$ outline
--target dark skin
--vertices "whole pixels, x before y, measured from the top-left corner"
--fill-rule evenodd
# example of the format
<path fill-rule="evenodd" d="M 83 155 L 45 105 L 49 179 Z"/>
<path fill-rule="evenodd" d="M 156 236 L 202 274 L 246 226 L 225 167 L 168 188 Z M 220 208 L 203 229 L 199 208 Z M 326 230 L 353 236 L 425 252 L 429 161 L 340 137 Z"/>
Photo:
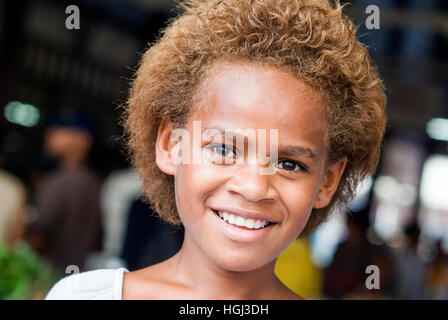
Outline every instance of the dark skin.
<path fill-rule="evenodd" d="M 276 259 L 299 235 L 305 226 L 313 208 L 321 208 L 328 205 L 336 189 L 346 165 L 346 158 L 327 167 L 326 159 L 328 147 L 326 139 L 323 109 L 323 101 L 316 95 L 312 95 L 304 84 L 288 73 L 269 67 L 235 62 L 216 65 L 206 83 L 206 92 L 198 110 L 189 120 L 185 128 L 193 137 L 193 121 L 200 121 L 202 128 L 208 127 L 226 129 L 247 128 L 278 130 L 279 161 L 275 166 L 275 174 L 261 175 L 258 169 L 264 165 L 259 162 L 248 162 L 248 152 L 232 153 L 232 145 L 226 152 L 226 157 L 243 157 L 246 161 L 239 164 L 221 164 L 216 159 L 218 152 L 208 153 L 213 142 L 202 141 L 200 147 L 207 156 L 202 164 L 175 163 L 172 151 L 175 145 L 170 139 L 174 126 L 166 122 L 160 126 L 156 146 L 156 160 L 160 170 L 175 177 L 176 201 L 179 215 L 185 228 L 185 236 L 182 248 L 175 256 L 161 263 L 139 270 L 125 274 L 123 285 L 123 299 L 275 299 L 288 300 L 301 298 L 281 283 L 274 273 Z M 258 213 L 276 221 L 263 236 L 242 235 L 214 214 L 212 209 L 220 206 L 225 206 Z M 300 150 L 293 154 L 284 150 Z"/>
<path fill-rule="evenodd" d="M 252 291 L 242 288 L 234 287 L 231 292 L 216 292 L 214 296 L 193 287 L 188 282 L 182 283 L 178 281 L 173 281 L 172 275 L 180 267 L 175 265 L 177 258 L 176 256 L 166 261 L 140 270 L 124 274 L 124 283 L 122 295 L 124 300 L 175 300 L 192 299 L 205 300 L 209 299 L 218 300 L 240 300 L 242 295 L 247 295 L 248 299 L 254 299 L 267 300 L 271 299 L 286 300 L 303 300 L 292 291 L 284 286 L 278 279 L 268 291 L 263 285 L 258 288 L 254 287 Z"/>

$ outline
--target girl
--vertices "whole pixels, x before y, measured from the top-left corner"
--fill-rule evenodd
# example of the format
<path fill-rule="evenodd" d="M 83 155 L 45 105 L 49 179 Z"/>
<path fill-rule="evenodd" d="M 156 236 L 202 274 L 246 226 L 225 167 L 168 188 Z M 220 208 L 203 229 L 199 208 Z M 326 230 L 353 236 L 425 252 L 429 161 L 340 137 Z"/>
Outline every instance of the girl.
<path fill-rule="evenodd" d="M 301 299 L 274 276 L 276 258 L 298 237 L 307 235 L 327 218 L 333 208 L 347 204 L 360 180 L 375 171 L 385 126 L 385 98 L 383 85 L 371 63 L 366 48 L 356 40 L 354 24 L 343 15 L 339 2 L 332 5 L 325 0 L 192 0 L 182 3 L 184 13 L 170 23 L 159 40 L 150 47 L 143 56 L 132 86 L 124 120 L 131 157 L 142 179 L 147 197 L 162 219 L 171 224 L 185 226 L 185 236 L 181 250 L 168 260 L 131 273 L 125 269 L 89 271 L 60 280 L 48 295 L 49 299 Z"/>

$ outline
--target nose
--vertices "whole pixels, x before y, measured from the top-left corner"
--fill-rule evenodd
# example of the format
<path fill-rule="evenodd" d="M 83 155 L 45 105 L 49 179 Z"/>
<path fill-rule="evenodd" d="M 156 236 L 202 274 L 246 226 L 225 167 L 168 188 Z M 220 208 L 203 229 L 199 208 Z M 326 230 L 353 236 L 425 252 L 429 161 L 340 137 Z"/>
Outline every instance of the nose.
<path fill-rule="evenodd" d="M 227 190 L 231 193 L 238 194 L 247 200 L 252 202 L 265 201 L 274 201 L 276 198 L 276 192 L 272 185 L 272 176 L 268 175 L 260 174 L 260 166 L 257 164 L 248 164 L 242 166 L 232 177 L 227 183 Z"/>

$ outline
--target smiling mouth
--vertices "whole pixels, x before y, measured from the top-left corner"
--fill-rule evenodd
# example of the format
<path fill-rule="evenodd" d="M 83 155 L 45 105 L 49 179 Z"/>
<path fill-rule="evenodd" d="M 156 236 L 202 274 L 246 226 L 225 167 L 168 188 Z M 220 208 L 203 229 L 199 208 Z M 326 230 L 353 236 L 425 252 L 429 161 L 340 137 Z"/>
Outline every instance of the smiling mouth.
<path fill-rule="evenodd" d="M 242 229 L 249 230 L 258 230 L 266 228 L 274 224 L 276 224 L 275 223 L 262 220 L 246 219 L 240 216 L 233 214 L 212 209 L 213 212 L 222 220 L 229 224 Z"/>

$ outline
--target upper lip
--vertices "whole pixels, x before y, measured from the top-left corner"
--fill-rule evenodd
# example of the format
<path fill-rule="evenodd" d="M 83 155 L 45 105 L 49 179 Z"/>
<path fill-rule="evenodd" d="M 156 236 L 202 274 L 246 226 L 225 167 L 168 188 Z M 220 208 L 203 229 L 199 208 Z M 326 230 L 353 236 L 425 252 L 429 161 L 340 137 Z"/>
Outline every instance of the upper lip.
<path fill-rule="evenodd" d="M 280 222 L 276 219 L 265 214 L 257 212 L 249 211 L 244 210 L 239 208 L 232 208 L 216 207 L 212 207 L 213 210 L 218 211 L 225 212 L 239 216 L 240 216 L 246 219 L 260 220 L 264 220 L 273 223 L 277 223 Z"/>

